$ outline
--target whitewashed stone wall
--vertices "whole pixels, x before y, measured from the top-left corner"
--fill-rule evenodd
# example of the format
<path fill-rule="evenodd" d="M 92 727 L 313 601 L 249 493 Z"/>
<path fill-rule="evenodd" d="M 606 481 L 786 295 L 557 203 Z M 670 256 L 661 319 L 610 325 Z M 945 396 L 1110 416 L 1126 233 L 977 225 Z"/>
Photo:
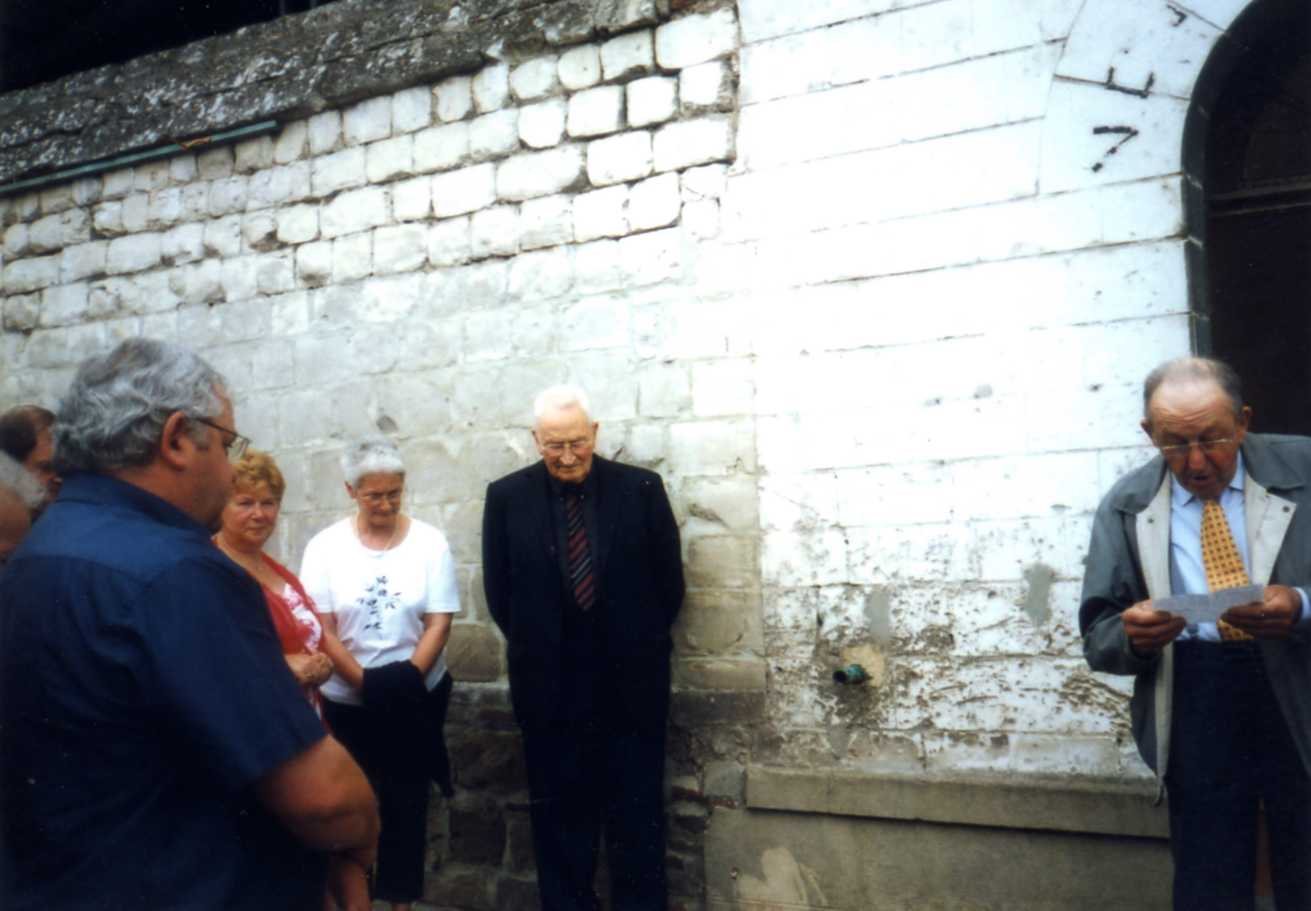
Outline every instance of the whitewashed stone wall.
<path fill-rule="evenodd" d="M 1138 384 L 1156 362 L 1189 350 L 1179 156 L 1189 92 L 1208 50 L 1242 4 L 1027 2 L 903 4 L 871 0 L 810 4 L 743 1 L 739 161 L 727 184 L 718 264 L 752 332 L 736 342 L 752 354 L 761 518 L 761 570 L 770 720 L 786 730 L 774 761 L 899 771 L 1002 771 L 1141 776 L 1122 708 L 1126 682 L 1091 675 L 1083 664 L 1077 632 L 1077 603 L 1091 511 L 1117 475 L 1143 458 Z M 853 660 L 871 670 L 875 684 L 857 693 L 833 686 L 824 670 Z M 1124 134 L 1096 130 L 1128 125 L 1135 137 L 1111 152 Z"/>
<path fill-rule="evenodd" d="M 177 340 L 200 349 L 232 382 L 241 431 L 277 455 L 290 480 L 280 549 L 294 564 L 307 537 L 347 507 L 335 462 L 342 440 L 382 427 L 405 442 L 414 512 L 448 529 L 464 570 L 464 635 L 494 646 L 476 577 L 481 497 L 485 482 L 535 457 L 527 428 L 532 394 L 543 385 L 573 377 L 593 389 L 606 452 L 660 465 L 675 451 L 699 450 L 670 471 L 680 504 L 703 503 L 707 523 L 742 535 L 738 550 L 754 550 L 755 479 L 721 460 L 740 438 L 740 426 L 702 423 L 689 413 L 692 362 L 674 363 L 675 300 L 693 305 L 698 242 L 719 233 L 719 203 L 735 137 L 737 23 L 727 8 L 529 59 L 495 63 L 479 71 L 289 123 L 276 135 L 139 167 L 4 201 L 4 357 L 0 399 L 53 401 L 82 356 L 137 332 Z M 753 563 L 726 581 L 701 570 L 703 588 L 757 587 Z M 715 545 L 688 534 L 693 572 Z M 697 371 L 715 368 L 714 340 Z"/>
<path fill-rule="evenodd" d="M 462 563 L 466 609 L 451 648 L 485 655 L 496 650 L 477 579 L 478 530 L 485 482 L 533 458 L 527 405 L 537 387 L 570 378 L 593 390 L 604 452 L 663 471 L 682 522 L 691 595 L 679 632 L 678 685 L 687 690 L 764 694 L 763 710 L 746 738 L 705 747 L 718 759 L 865 769 L 1143 774 L 1128 737 L 1123 684 L 1089 675 L 1080 656 L 1075 615 L 1090 512 L 1113 479 L 1143 457 L 1137 384 L 1154 363 L 1188 351 L 1179 144 L 1193 79 L 1239 0 L 1129 4 L 1103 0 L 823 0 L 739 0 L 599 42 L 516 60 L 287 124 L 277 135 L 2 201 L 4 297 L 0 402 L 53 401 L 80 357 L 138 332 L 195 345 L 233 380 L 240 430 L 276 453 L 290 480 L 280 550 L 294 563 L 307 536 L 347 508 L 334 460 L 344 439 L 379 427 L 399 437 L 410 461 L 413 512 L 446 527 Z M 856 660 L 872 673 L 867 687 L 835 688 L 830 670 Z"/>

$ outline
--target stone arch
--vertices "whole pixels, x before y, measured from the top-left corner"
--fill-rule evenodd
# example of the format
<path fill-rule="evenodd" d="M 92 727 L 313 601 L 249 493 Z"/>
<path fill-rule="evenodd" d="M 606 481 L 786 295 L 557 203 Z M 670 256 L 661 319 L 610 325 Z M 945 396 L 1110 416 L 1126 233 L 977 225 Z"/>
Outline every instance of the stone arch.
<path fill-rule="evenodd" d="M 1197 272 L 1204 252 L 1204 236 L 1195 233 L 1201 199 L 1198 178 L 1201 162 L 1194 137 L 1199 114 L 1230 67 L 1238 45 L 1229 32 L 1248 5 L 1260 5 L 1264 0 L 1155 0 L 1131 4 L 1118 0 L 1086 0 L 1073 18 L 1052 82 L 1042 132 L 1042 152 L 1038 191 L 1043 194 L 1088 190 L 1117 183 L 1152 180 L 1176 184 L 1178 233 L 1190 278 Z M 1210 351 L 1209 326 L 1198 300 L 1204 299 L 1205 286 L 1189 280 L 1189 342 L 1194 351 Z"/>

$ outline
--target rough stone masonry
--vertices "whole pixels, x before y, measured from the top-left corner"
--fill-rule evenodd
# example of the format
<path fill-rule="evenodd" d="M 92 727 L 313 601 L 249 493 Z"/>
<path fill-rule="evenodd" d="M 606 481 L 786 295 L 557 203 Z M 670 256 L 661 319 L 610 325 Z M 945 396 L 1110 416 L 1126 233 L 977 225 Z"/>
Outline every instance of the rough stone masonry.
<path fill-rule="evenodd" d="M 706 832 L 743 811 L 751 769 L 862 775 L 1142 776 L 1127 736 L 1123 686 L 1085 672 L 1073 617 L 1090 513 L 1112 478 L 1142 458 L 1135 385 L 1153 364 L 1188 348 L 1178 139 L 1195 73 L 1239 4 L 1208 0 L 1189 7 L 1072 0 L 580 2 L 341 3 L 0 98 L 0 180 L 273 118 L 271 134 L 0 198 L 0 402 L 54 402 L 80 358 L 138 332 L 198 347 L 232 381 L 240 430 L 277 457 L 289 480 L 277 552 L 294 567 L 308 536 L 348 510 L 335 459 L 346 438 L 380 429 L 398 438 L 409 464 L 409 510 L 446 530 L 461 564 L 464 609 L 449 647 L 459 693 L 451 722 L 460 794 L 434 812 L 432 900 L 469 909 L 534 906 L 525 798 L 498 637 L 481 601 L 478 534 L 485 483 L 536 457 L 528 434 L 532 393 L 549 383 L 575 379 L 593 393 L 604 453 L 661 470 L 682 525 L 690 593 L 678 630 L 670 789 L 672 882 L 683 907 L 732 900 L 858 907 L 822 898 L 790 846 L 769 845 L 784 879 L 708 861 Z M 855 662 L 868 670 L 866 685 L 836 688 L 831 670 Z M 1104 126 L 1132 125 L 1135 139 L 1109 155 Z"/>

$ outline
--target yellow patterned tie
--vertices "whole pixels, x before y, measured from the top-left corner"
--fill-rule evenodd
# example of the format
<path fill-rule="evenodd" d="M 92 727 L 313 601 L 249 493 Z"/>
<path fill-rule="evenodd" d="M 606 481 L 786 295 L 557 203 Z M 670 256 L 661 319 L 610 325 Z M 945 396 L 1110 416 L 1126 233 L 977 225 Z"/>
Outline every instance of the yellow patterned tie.
<path fill-rule="evenodd" d="M 1201 546 L 1204 567 L 1210 592 L 1250 585 L 1250 581 L 1229 527 L 1224 511 L 1217 500 L 1203 500 L 1203 519 L 1201 529 Z M 1222 620 L 1217 620 L 1217 625 L 1221 638 L 1227 640 L 1242 640 L 1253 639 L 1251 635 Z"/>

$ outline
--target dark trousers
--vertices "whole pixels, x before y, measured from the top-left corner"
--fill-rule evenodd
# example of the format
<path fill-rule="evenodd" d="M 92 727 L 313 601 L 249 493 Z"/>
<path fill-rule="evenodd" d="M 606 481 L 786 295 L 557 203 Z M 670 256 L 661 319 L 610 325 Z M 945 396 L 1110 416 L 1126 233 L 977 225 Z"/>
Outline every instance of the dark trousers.
<path fill-rule="evenodd" d="M 1270 685 L 1260 653 L 1254 645 L 1188 642 L 1176 645 L 1172 729 L 1167 785 L 1174 874 L 1174 908 L 1178 911 L 1250 911 L 1254 906 L 1258 804 L 1264 802 L 1276 903 L 1280 911 L 1311 909 L 1311 784 Z"/>
<path fill-rule="evenodd" d="M 665 727 L 636 730 L 580 722 L 523 730 L 538 883 L 543 911 L 594 911 L 600 907 L 593 888 L 601 831 L 605 833 L 613 911 L 666 911 L 664 785 Z"/>
<path fill-rule="evenodd" d="M 381 825 L 374 879 L 373 898 L 394 902 L 412 902 L 421 898 L 423 893 L 427 814 L 430 782 L 419 735 L 411 724 L 401 724 L 375 710 L 324 700 L 325 717 L 333 733 L 349 751 L 366 773 L 378 799 Z"/>

